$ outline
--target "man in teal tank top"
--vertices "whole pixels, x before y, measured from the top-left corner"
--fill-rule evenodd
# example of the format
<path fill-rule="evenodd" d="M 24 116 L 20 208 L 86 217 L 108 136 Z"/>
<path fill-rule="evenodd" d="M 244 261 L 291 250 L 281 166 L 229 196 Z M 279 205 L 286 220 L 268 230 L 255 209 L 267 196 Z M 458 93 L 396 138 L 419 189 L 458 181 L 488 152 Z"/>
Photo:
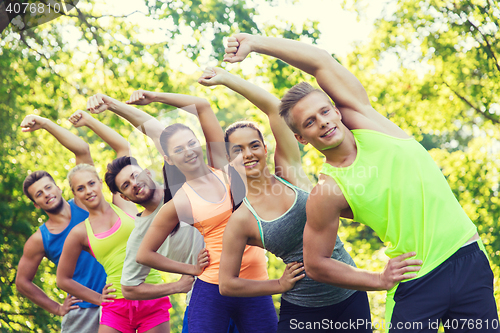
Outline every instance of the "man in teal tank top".
<path fill-rule="evenodd" d="M 315 280 L 345 288 L 364 290 L 389 290 L 386 305 L 386 329 L 391 331 L 436 332 L 441 321 L 446 331 L 462 332 L 468 330 L 499 332 L 498 315 L 493 292 L 493 275 L 475 226 L 458 203 L 441 171 L 424 148 L 396 125 L 373 109 L 364 88 L 355 76 L 342 66 L 325 51 L 300 42 L 284 39 L 238 34 L 228 39 L 225 62 L 241 62 L 251 51 L 276 57 L 314 76 L 322 89 L 315 89 L 307 83 L 300 83 L 289 90 L 281 100 L 280 113 L 300 143 L 312 145 L 326 157 L 317 185 L 311 193 L 307 205 L 307 222 L 304 232 L 304 261 L 307 274 Z M 341 216 L 369 225 L 389 247 L 386 252 L 391 259 L 388 266 L 400 268 L 400 272 L 408 272 L 402 282 L 396 278 L 385 278 L 383 274 L 368 272 L 345 266 L 331 259 Z"/>

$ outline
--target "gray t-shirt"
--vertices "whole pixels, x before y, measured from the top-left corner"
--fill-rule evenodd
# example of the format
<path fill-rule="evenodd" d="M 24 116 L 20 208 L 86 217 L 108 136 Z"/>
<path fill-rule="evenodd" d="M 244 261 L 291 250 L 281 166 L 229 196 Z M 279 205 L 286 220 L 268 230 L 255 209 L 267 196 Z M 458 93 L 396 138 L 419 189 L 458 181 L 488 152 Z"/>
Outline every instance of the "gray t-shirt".
<path fill-rule="evenodd" d="M 144 217 L 139 214 L 135 220 L 135 228 L 131 233 L 127 243 L 126 253 L 121 280 L 121 284 L 125 286 L 137 286 L 144 282 L 151 269 L 150 267 L 142 265 L 136 262 L 136 258 L 139 247 L 146 233 L 155 217 L 163 205 L 162 201 L 152 214 Z M 203 237 L 197 229 L 181 221 L 180 226 L 176 233 L 168 236 L 157 252 L 172 260 L 190 264 L 196 264 L 198 254 L 204 247 L 204 242 Z M 189 303 L 191 291 L 187 294 L 186 303 Z"/>

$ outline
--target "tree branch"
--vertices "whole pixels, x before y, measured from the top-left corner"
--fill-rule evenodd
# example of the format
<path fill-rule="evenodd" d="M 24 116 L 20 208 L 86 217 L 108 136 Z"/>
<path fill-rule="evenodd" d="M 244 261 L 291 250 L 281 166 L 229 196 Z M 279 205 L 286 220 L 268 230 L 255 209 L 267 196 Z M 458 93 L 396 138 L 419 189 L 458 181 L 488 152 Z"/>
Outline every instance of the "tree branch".
<path fill-rule="evenodd" d="M 136 13 L 140 13 L 146 16 L 148 16 L 149 15 L 138 10 L 137 10 L 125 15 L 113 15 L 109 14 L 98 16 L 88 15 L 91 16 L 93 18 L 98 19 L 106 17 L 123 18 L 129 17 L 130 16 Z M 68 17 L 76 18 L 80 18 L 80 16 L 78 15 L 72 15 L 64 13 L 61 13 L 61 15 Z"/>
<path fill-rule="evenodd" d="M 491 121 L 496 124 L 500 124 L 500 119 L 497 118 L 492 115 L 482 111 L 477 107 L 475 106 L 468 100 L 463 96 L 461 95 L 455 90 L 446 82 L 443 79 L 443 83 L 459 98 L 465 103 L 471 107 L 475 111 Z"/>
<path fill-rule="evenodd" d="M 100 47 L 99 36 L 91 29 L 93 28 L 97 29 L 87 21 L 86 16 L 85 14 L 76 7 L 74 8 L 77 10 L 79 19 L 86 24 L 95 40 L 97 45 L 97 50 L 100 56 L 103 61 L 103 73 L 105 81 L 107 81 L 107 76 L 104 72 L 105 69 L 107 64 L 107 60 L 104 55 Z M 108 68 L 112 71 L 115 78 L 118 77 L 111 67 Z M 85 36 L 85 33 L 82 35 Z"/>
<path fill-rule="evenodd" d="M 488 40 L 486 35 L 481 32 L 477 26 L 472 23 L 469 19 L 466 20 L 480 33 L 484 40 L 485 41 L 487 50 L 490 52 L 494 60 L 496 68 L 500 73 L 500 64 Z"/>
<path fill-rule="evenodd" d="M 49 58 L 44 54 L 35 49 L 28 44 L 25 38 L 25 31 L 19 33 L 21 41 L 25 44 L 28 48 L 36 53 L 45 60 L 52 73 L 57 76 L 64 82 L 76 89 L 78 93 L 83 95 L 83 93 L 81 89 L 70 84 L 69 83 L 65 78 L 55 71 L 55 69 L 50 65 Z"/>
<path fill-rule="evenodd" d="M 480 43 L 483 47 L 484 48 L 490 53 L 494 60 L 496 68 L 500 73 L 500 64 L 490 44 L 486 35 L 480 30 L 478 26 L 477 26 L 470 20 L 468 16 L 467 17 L 467 21 L 474 29 L 478 31 L 481 36 L 482 36 L 484 41 L 487 44 Z M 479 42 L 480 42 L 477 38 L 475 39 Z"/>
<path fill-rule="evenodd" d="M 107 15 L 102 15 L 98 17 L 96 16 L 92 16 L 97 19 L 105 17 L 123 18 L 125 18 L 132 15 L 136 13 L 140 13 L 146 16 L 148 15 L 138 10 L 136 10 L 128 14 L 119 16 L 109 14 Z"/>

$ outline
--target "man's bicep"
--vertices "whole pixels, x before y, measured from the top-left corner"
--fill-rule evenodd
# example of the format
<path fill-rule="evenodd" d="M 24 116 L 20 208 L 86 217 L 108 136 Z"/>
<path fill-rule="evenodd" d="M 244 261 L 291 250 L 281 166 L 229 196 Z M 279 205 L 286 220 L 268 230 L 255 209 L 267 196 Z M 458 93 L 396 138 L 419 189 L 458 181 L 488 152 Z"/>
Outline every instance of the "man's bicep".
<path fill-rule="evenodd" d="M 322 69 L 317 72 L 315 76 L 319 85 L 330 97 L 338 107 L 348 107 L 356 110 L 370 104 L 369 98 L 365 89 L 357 77 L 339 63 L 334 58 L 329 57 L 325 65 Z"/>
<path fill-rule="evenodd" d="M 336 237 L 338 230 L 340 214 L 342 208 L 339 201 L 338 195 L 333 187 L 336 184 L 323 183 L 322 185 L 318 185 L 313 189 L 306 205 L 307 221 L 304 231 L 304 254 L 306 252 L 323 257 L 330 257 L 335 245 Z"/>
<path fill-rule="evenodd" d="M 42 260 L 45 255 L 45 251 L 43 247 L 43 242 L 40 235 L 35 234 L 29 238 L 24 247 L 23 254 L 19 262 L 17 274 L 18 278 L 22 278 L 27 279 L 31 281 L 34 277 Z"/>

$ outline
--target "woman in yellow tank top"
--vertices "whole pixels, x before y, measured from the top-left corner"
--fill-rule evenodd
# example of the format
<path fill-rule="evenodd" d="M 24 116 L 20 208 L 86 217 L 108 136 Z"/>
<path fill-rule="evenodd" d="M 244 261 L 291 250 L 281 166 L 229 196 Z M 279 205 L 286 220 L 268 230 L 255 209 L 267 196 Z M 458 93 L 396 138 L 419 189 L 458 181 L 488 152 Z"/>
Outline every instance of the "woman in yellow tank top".
<path fill-rule="evenodd" d="M 123 199 L 117 194 L 113 196 L 113 204 L 108 203 L 104 198 L 102 191 L 102 181 L 99 177 L 94 166 L 87 164 L 80 164 L 68 173 L 68 178 L 74 197 L 82 202 L 89 212 L 89 218 L 72 229 L 65 242 L 59 263 L 57 274 L 57 283 L 62 289 L 75 296 L 103 307 L 100 322 L 99 333 L 128 332 L 132 333 L 137 332 L 161 333 L 170 331 L 168 310 L 171 306 L 168 296 L 157 300 L 131 301 L 122 297 L 120 282 L 128 237 L 134 228 L 134 216 L 137 212 L 135 205 Z M 102 296 L 71 279 L 79 256 L 82 251 L 86 251 L 93 255 L 103 266 L 107 275 L 107 283 Z M 119 157 L 128 155 L 128 142 L 118 134 L 82 111 L 78 111 L 70 120 L 77 126 L 85 124 L 92 129 L 114 149 Z M 159 272 L 152 270 L 145 282 L 154 284 L 162 282 Z"/>

